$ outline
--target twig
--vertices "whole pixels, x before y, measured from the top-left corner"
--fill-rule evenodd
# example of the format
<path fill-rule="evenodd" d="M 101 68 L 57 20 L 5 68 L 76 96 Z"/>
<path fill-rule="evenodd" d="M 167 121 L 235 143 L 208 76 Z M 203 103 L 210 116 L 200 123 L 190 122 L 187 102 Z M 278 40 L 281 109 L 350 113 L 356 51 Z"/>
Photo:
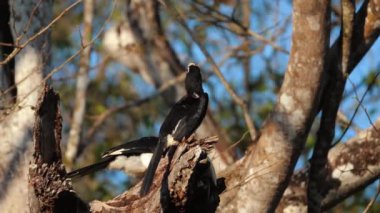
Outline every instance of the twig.
<path fill-rule="evenodd" d="M 124 104 L 124 105 L 108 109 L 108 110 L 97 116 L 94 123 L 85 136 L 85 141 L 89 141 L 90 138 L 92 138 L 97 129 L 101 126 L 108 117 L 117 112 L 133 107 L 139 106 L 158 96 L 172 86 L 179 82 L 184 81 L 186 74 L 185 72 L 184 72 L 175 78 L 168 81 L 167 81 L 159 87 L 155 93 L 147 97 L 134 101 Z"/>
<path fill-rule="evenodd" d="M 376 201 L 378 196 L 379 196 L 380 192 L 380 182 L 379 183 L 379 184 L 377 188 L 377 191 L 375 195 L 368 204 L 363 212 L 364 213 L 368 213 L 369 211 L 372 207 Z M 380 181 L 380 179 L 378 180 Z"/>
<path fill-rule="evenodd" d="M 376 82 L 377 77 L 380 75 L 380 72 L 378 72 L 374 77 L 368 86 L 361 99 L 359 100 L 358 101 L 358 106 L 356 107 L 354 112 L 347 126 L 341 134 L 340 136 L 334 143 L 331 147 L 335 146 L 337 144 L 341 141 L 351 125 L 357 113 L 359 108 L 362 104 L 362 101 L 363 103 L 365 97 L 369 91 Z M 356 90 L 354 90 L 355 92 L 356 94 Z M 358 97 L 357 95 L 356 97 Z M 373 124 L 372 126 L 374 126 Z"/>
<path fill-rule="evenodd" d="M 178 11 L 176 7 L 172 5 L 170 9 L 168 8 L 169 13 L 173 13 L 171 11 L 175 11 L 175 16 L 180 25 L 188 32 L 192 39 L 198 46 L 201 50 L 211 65 L 212 65 L 214 73 L 217 75 L 228 92 L 231 96 L 234 102 L 242 108 L 243 114 L 244 119 L 247 125 L 248 130 L 249 130 L 252 141 L 256 141 L 258 135 L 252 120 L 248 111 L 247 105 L 244 100 L 243 100 L 235 93 L 233 89 L 226 80 L 212 57 L 204 46 L 198 38 L 187 25 L 184 19 L 184 15 Z"/>
<path fill-rule="evenodd" d="M 197 4 L 207 9 L 208 11 L 213 12 L 218 15 L 218 16 L 223 18 L 221 22 L 225 22 L 229 24 L 233 24 L 234 26 L 230 28 L 225 28 L 236 34 L 243 34 L 234 30 L 234 28 L 235 26 L 236 27 L 240 30 L 246 35 L 248 35 L 259 41 L 260 41 L 273 47 L 273 49 L 277 50 L 286 54 L 290 54 L 288 53 L 290 52 L 281 47 L 276 44 L 271 40 L 266 39 L 265 37 L 251 30 L 245 26 L 235 19 L 224 14 L 201 2 L 195 1 L 193 1 Z"/>

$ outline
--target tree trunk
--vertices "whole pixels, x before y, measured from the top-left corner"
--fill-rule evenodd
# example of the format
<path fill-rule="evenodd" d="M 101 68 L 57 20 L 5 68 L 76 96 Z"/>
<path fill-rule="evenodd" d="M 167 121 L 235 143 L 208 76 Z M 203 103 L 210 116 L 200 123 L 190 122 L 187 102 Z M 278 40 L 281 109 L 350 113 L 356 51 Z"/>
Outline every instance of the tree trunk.
<path fill-rule="evenodd" d="M 37 38 L 29 43 L 26 47 L 19 52 L 15 58 L 15 85 L 17 89 L 17 95 L 15 104 L 7 115 L 1 118 L 0 125 L 1 144 L 0 156 L 2 156 L 0 178 L 0 201 L 1 211 L 6 212 L 25 212 L 28 205 L 28 183 L 27 179 L 28 165 L 31 156 L 33 119 L 34 113 L 33 109 L 36 104 L 39 90 L 40 91 L 44 76 L 49 70 L 50 56 L 50 33 L 46 32 Z M 52 13 L 52 1 L 43 1 L 35 0 L 31 1 L 9 0 L 10 22 L 10 26 L 12 30 L 13 39 L 16 45 L 24 44 L 30 37 L 34 35 L 51 21 Z M 4 75 L 3 71 L 0 75 Z"/>

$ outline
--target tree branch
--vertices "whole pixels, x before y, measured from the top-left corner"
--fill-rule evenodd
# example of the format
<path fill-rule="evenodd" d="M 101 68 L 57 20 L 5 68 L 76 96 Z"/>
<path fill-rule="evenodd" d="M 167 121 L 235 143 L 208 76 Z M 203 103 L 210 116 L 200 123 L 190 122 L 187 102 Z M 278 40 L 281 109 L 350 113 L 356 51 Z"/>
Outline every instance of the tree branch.
<path fill-rule="evenodd" d="M 341 2 L 342 14 L 342 27 L 340 43 L 341 48 L 339 52 L 338 61 L 333 63 L 337 65 L 332 70 L 328 70 L 328 84 L 325 90 L 328 91 L 323 98 L 322 115 L 320 126 L 317 135 L 317 139 L 311 160 L 308 189 L 308 198 L 309 210 L 313 212 L 321 212 L 321 201 L 323 198 L 325 183 L 321 180 L 324 180 L 325 172 L 324 168 L 327 161 L 327 154 L 330 148 L 330 146 L 335 135 L 335 125 L 340 104 L 345 86 L 346 80 L 348 75 L 347 71 L 349 63 L 353 33 L 355 10 L 355 3 L 350 0 L 344 0 Z"/>
<path fill-rule="evenodd" d="M 371 127 L 358 133 L 357 135 L 346 142 L 339 144 L 331 149 L 328 154 L 327 161 L 326 178 L 323 180 L 326 186 L 326 193 L 323 197 L 321 203 L 321 211 L 327 211 L 348 197 L 361 190 L 378 179 L 380 172 L 380 159 L 376 156 L 380 156 L 380 132 L 377 130 L 380 129 L 380 117 Z M 285 192 L 277 211 L 282 212 L 287 208 L 292 209 L 296 212 L 302 212 L 307 209 L 307 199 L 306 190 L 309 172 L 304 170 L 294 174 Z"/>
<path fill-rule="evenodd" d="M 311 166 L 308 192 L 309 206 L 310 210 L 316 212 L 320 211 L 322 199 L 326 193 L 325 188 L 326 170 L 325 166 L 327 162 L 327 154 L 335 134 L 335 122 L 340 103 L 348 76 L 361 58 L 363 56 L 379 35 L 379 27 L 373 26 L 374 19 L 370 19 L 367 17 L 373 17 L 374 1 L 365 1 L 356 16 L 355 14 L 355 7 L 353 1 L 342 1 L 342 28 L 341 35 L 330 50 L 330 60 L 328 70 L 330 74 L 327 76 L 328 82 L 323 99 L 322 118 L 315 149 L 311 161 Z M 380 20 L 380 11 L 377 11 L 377 20 Z M 375 29 L 369 29 L 368 26 L 372 26 Z M 363 30 L 367 28 L 367 33 Z"/>
<path fill-rule="evenodd" d="M 71 123 L 71 127 L 67 144 L 67 149 L 65 155 L 68 162 L 71 167 L 76 158 L 80 141 L 81 129 L 85 113 L 86 99 L 86 93 L 89 79 L 88 75 L 90 63 L 91 46 L 87 46 L 89 47 L 84 48 L 81 54 L 79 65 L 79 69 L 76 84 L 75 105 L 74 109 Z M 92 32 L 92 28 L 93 12 L 95 5 L 94 0 L 84 0 L 84 18 L 83 24 L 84 32 L 83 37 L 82 44 L 86 44 L 91 42 Z"/>
<path fill-rule="evenodd" d="M 176 18 L 176 19 L 184 29 L 188 32 L 192 39 L 198 46 L 209 62 L 212 65 L 214 73 L 218 76 L 222 83 L 225 88 L 232 98 L 235 103 L 242 109 L 244 119 L 248 129 L 249 130 L 252 142 L 256 142 L 257 136 L 258 138 L 258 133 L 256 129 L 250 116 L 246 102 L 240 97 L 238 96 L 230 85 L 224 77 L 222 73 L 211 55 L 204 46 L 198 37 L 192 31 L 187 25 L 184 18 L 184 15 L 179 11 L 172 5 L 170 3 L 170 8 L 167 8 L 171 11 L 175 11 L 174 14 Z"/>
<path fill-rule="evenodd" d="M 278 204 L 287 185 L 296 162 L 304 145 L 306 138 L 318 109 L 321 85 L 329 41 L 328 31 L 329 27 L 329 1 L 300 1 L 293 2 L 293 29 L 291 53 L 285 78 L 273 113 L 266 121 L 257 144 L 252 146 L 241 163 L 236 166 L 234 170 L 242 171 L 237 175 L 226 179 L 228 188 L 233 188 L 233 183 L 237 181 L 243 184 L 222 194 L 221 210 L 236 209 L 244 210 L 248 212 L 273 212 Z"/>

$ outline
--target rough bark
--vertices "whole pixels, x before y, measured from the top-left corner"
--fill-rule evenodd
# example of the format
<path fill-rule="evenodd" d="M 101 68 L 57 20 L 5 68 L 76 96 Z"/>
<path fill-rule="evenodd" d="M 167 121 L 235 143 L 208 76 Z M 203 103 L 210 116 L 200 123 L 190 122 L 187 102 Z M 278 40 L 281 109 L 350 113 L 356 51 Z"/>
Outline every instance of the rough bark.
<path fill-rule="evenodd" d="M 207 155 L 216 141 L 216 137 L 211 137 L 198 140 L 191 139 L 183 142 L 174 150 L 169 151 L 167 156 L 162 159 L 157 170 L 151 190 L 146 196 L 139 198 L 139 193 L 141 182 L 128 191 L 107 202 L 94 201 L 90 204 L 92 212 L 187 212 L 214 212 L 219 203 L 219 195 L 225 188 L 223 179 L 218 179 L 215 183 L 213 182 L 212 165 Z"/>
<path fill-rule="evenodd" d="M 274 111 L 263 127 L 257 144 L 247 153 L 239 171 L 240 183 L 239 187 L 231 185 L 227 178 L 227 188 L 232 188 L 222 195 L 222 202 L 226 203 L 220 211 L 224 212 L 238 211 L 255 212 L 273 212 L 281 198 L 289 180 L 296 161 L 303 147 L 306 137 L 318 108 L 321 84 L 329 40 L 328 33 L 328 22 L 330 14 L 328 13 L 329 1 L 301 1 L 293 2 L 293 24 L 292 47 L 287 71 Z M 304 44 L 306 40 L 308 45 Z"/>
<path fill-rule="evenodd" d="M 347 78 L 364 55 L 372 45 L 379 35 L 380 26 L 376 26 L 376 21 L 380 21 L 380 15 L 379 4 L 375 1 L 364 1 L 359 11 L 355 15 L 355 6 L 353 1 L 342 1 L 342 28 L 340 36 L 329 51 L 329 66 L 326 68 L 328 73 L 326 91 L 323 97 L 322 118 L 316 144 L 311 161 L 311 165 L 308 184 L 309 211 L 317 212 L 321 211 L 323 199 L 329 189 L 324 180 L 328 178 L 327 155 L 332 141 L 334 137 L 335 122 L 337 113 L 344 90 Z"/>
<path fill-rule="evenodd" d="M 1 161 L 0 184 L 0 204 L 2 212 L 25 212 L 26 206 L 28 206 L 27 181 L 28 164 L 31 155 L 32 139 L 33 108 L 36 104 L 39 89 L 41 86 L 43 77 L 48 71 L 50 48 L 50 32 L 45 32 L 23 49 L 19 53 L 15 58 L 15 79 L 17 90 L 17 95 L 16 102 L 10 113 L 0 119 L 0 131 L 2 147 L 0 150 Z M 30 37 L 38 32 L 42 27 L 47 25 L 51 19 L 52 15 L 52 1 L 41 1 L 37 0 L 29 1 L 14 0 L 9 2 L 10 8 L 10 26 L 12 30 L 13 39 L 17 45 L 24 42 Z"/>
<path fill-rule="evenodd" d="M 345 0 L 341 2 L 342 13 L 341 38 L 339 43 L 340 49 L 338 57 L 338 62 L 329 62 L 338 65 L 329 71 L 328 69 L 328 83 L 325 89 L 326 92 L 322 101 L 322 113 L 320 127 L 317 133 L 317 139 L 310 162 L 310 169 L 308 185 L 308 207 L 309 212 L 321 212 L 321 201 L 323 197 L 325 186 L 324 182 L 321 182 L 325 175 L 325 167 L 327 160 L 327 155 L 335 135 L 335 125 L 340 104 L 348 75 L 348 67 L 352 50 L 351 50 L 354 25 L 355 9 L 355 3 L 350 0 Z"/>
<path fill-rule="evenodd" d="M 87 204 L 78 198 L 73 189 L 70 181 L 66 180 L 64 176 L 66 173 L 64 165 L 62 163 L 61 151 L 60 147 L 62 124 L 62 120 L 59 109 L 59 95 L 46 85 L 40 96 L 36 109 L 34 131 L 33 129 L 34 148 L 33 159 L 29 167 L 29 206 L 30 212 L 81 212 L 88 212 L 89 209 Z"/>
<path fill-rule="evenodd" d="M 365 1 L 359 11 L 357 12 L 354 24 L 351 47 L 352 51 L 347 67 L 347 73 L 351 73 L 353 69 L 360 61 L 379 36 L 380 26 L 377 24 L 380 19 L 380 14 L 378 2 L 374 1 Z M 246 180 L 241 173 L 235 174 L 234 171 L 248 169 L 243 167 L 245 161 L 252 162 L 252 156 L 246 156 L 246 157 L 229 168 L 226 172 L 227 188 L 231 187 L 232 189 L 223 194 L 220 208 L 223 212 L 226 209 L 233 208 L 242 205 L 236 205 L 235 200 L 244 200 L 243 192 L 241 192 L 242 196 L 240 197 L 235 196 L 237 192 L 236 188 L 247 183 L 250 179 Z M 325 70 L 337 70 L 342 60 L 339 60 L 339 51 L 341 51 L 341 43 L 342 35 L 331 47 L 328 52 L 328 66 Z M 302 185 L 291 193 L 302 194 L 302 196 L 295 196 L 297 200 L 304 201 L 305 199 L 306 193 L 304 189 L 306 181 L 302 180 L 304 182 L 297 182 Z M 330 75 L 326 74 L 321 81 L 322 89 L 329 91 L 327 88 L 335 88 L 334 86 L 330 87 L 327 87 Z M 310 46 L 310 42 L 311 41 L 302 36 L 297 38 L 299 39 L 299 46 L 303 42 L 307 41 L 307 45 L 303 44 L 306 48 L 315 48 Z M 272 146 L 278 148 L 278 144 L 281 137 L 273 141 L 271 146 L 267 141 L 267 151 Z M 306 26 L 296 21 L 296 15 L 292 26 Z M 246 191 L 245 198 L 251 197 L 252 191 Z M 259 198 L 257 198 L 258 202 L 261 202 L 264 194 L 258 193 Z M 292 60 L 295 53 L 292 52 L 289 66 L 296 61 Z M 273 170 L 263 168 L 261 172 L 267 173 Z M 322 209 L 325 209 L 325 198 L 323 198 L 322 205 Z M 304 15 L 305 21 L 309 22 L 311 19 Z M 259 173 L 251 178 L 261 177 L 262 175 Z M 292 107 L 293 112 L 297 112 L 298 104 L 296 108 Z M 251 150 L 259 149 L 253 146 L 249 149 Z M 269 127 L 268 121 L 263 130 Z M 283 94 L 281 90 L 280 97 L 280 102 Z M 295 50 L 295 45 L 293 45 L 291 50 Z M 277 151 L 273 156 L 278 157 Z M 320 37 L 313 37 L 313 41 Z M 274 132 L 277 136 L 278 129 Z M 285 77 L 284 86 L 287 82 Z M 303 53 L 299 53 L 296 55 L 303 55 Z M 295 30 L 292 34 L 298 33 Z M 293 42 L 296 37 L 293 35 Z M 295 7 L 299 3 L 294 3 Z M 299 60 L 299 65 L 303 64 Z M 263 160 L 267 161 L 269 159 L 265 158 Z M 257 153 L 252 151 L 248 153 Z M 326 97 L 325 93 L 322 97 Z M 261 184 L 259 188 L 263 188 Z M 268 188 L 264 187 L 266 191 Z M 295 78 L 300 76 L 296 75 Z M 315 103 L 321 106 L 319 103 Z"/>

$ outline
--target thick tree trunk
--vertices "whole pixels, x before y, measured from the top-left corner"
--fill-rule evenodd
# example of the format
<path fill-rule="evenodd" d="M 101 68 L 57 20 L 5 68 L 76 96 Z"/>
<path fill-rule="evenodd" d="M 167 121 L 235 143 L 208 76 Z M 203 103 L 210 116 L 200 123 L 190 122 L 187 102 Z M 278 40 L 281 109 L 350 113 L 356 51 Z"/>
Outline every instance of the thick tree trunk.
<path fill-rule="evenodd" d="M 223 194 L 222 199 L 233 199 L 222 210 L 226 212 L 234 211 L 257 212 L 273 212 L 281 198 L 290 178 L 292 171 L 305 142 L 306 137 L 318 108 L 321 85 L 329 41 L 328 31 L 329 1 L 300 1 L 293 2 L 293 25 L 292 48 L 287 71 L 274 111 L 263 127 L 257 144 L 246 155 L 244 161 L 239 170 L 241 178 L 237 186 L 228 182 L 229 192 Z M 309 45 L 304 45 L 307 40 Z"/>

